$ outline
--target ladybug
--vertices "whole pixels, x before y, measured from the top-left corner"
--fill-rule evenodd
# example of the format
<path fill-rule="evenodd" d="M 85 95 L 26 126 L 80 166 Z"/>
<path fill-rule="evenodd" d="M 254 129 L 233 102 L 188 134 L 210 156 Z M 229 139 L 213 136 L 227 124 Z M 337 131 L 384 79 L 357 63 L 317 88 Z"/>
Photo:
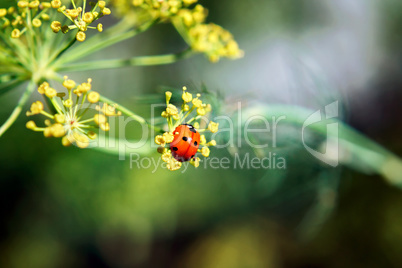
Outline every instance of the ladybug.
<path fill-rule="evenodd" d="M 188 124 L 182 124 L 177 127 L 173 132 L 174 138 L 170 144 L 170 148 L 172 152 L 173 157 L 177 160 L 181 162 L 189 161 L 190 159 L 194 158 L 195 154 L 196 154 L 199 147 L 200 139 L 200 133 L 196 131 L 196 130 L 192 125 Z"/>

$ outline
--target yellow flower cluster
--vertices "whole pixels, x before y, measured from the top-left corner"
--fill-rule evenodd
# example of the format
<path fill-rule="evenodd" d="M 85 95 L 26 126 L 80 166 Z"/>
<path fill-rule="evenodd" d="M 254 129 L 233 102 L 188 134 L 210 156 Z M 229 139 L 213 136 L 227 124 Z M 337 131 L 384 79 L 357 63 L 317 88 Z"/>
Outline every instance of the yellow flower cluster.
<path fill-rule="evenodd" d="M 242 57 L 244 53 L 240 48 L 230 32 L 224 29 L 220 26 L 213 23 L 206 24 L 205 21 L 208 12 L 202 5 L 196 5 L 192 10 L 188 9 L 183 9 L 178 12 L 173 22 L 176 28 L 193 50 L 206 54 L 211 62 L 217 62 L 222 57 L 226 57 L 232 59 L 234 59 Z"/>
<path fill-rule="evenodd" d="M 69 31 L 74 29 L 78 29 L 78 32 L 76 34 L 76 40 L 82 42 L 87 38 L 85 32 L 89 29 L 95 29 L 102 33 L 103 30 L 103 26 L 100 22 L 96 26 L 89 26 L 94 22 L 106 15 L 111 15 L 111 10 L 106 7 L 106 1 L 97 1 L 96 3 L 90 2 L 91 7 L 90 11 L 86 12 L 86 1 L 83 1 L 83 6 L 77 7 L 74 1 L 72 0 L 73 9 L 68 9 L 63 5 L 61 0 L 51 0 L 51 7 L 64 14 L 67 19 L 73 24 L 69 25 L 62 25 L 62 23 L 56 20 L 51 22 L 51 29 L 56 33 L 60 32 L 65 33 Z"/>
<path fill-rule="evenodd" d="M 80 148 L 85 148 L 89 146 L 90 141 L 96 138 L 95 130 L 100 128 L 104 131 L 108 131 L 110 127 L 107 121 L 107 117 L 112 116 L 119 116 L 122 112 L 117 112 L 116 108 L 105 103 L 101 106 L 97 105 L 99 101 L 100 97 L 99 93 L 92 90 L 91 79 L 86 82 L 77 85 L 75 81 L 65 78 L 63 85 L 67 90 L 67 94 L 64 92 L 58 92 L 53 88 L 47 82 L 43 82 L 38 88 L 39 93 L 49 98 L 56 112 L 54 115 L 45 111 L 43 103 L 39 101 L 32 103 L 30 110 L 25 114 L 29 116 L 41 114 L 47 117 L 45 121 L 45 127 L 38 127 L 33 120 L 27 122 L 26 127 L 31 130 L 43 132 L 45 137 L 51 137 L 62 138 L 62 145 L 67 146 L 74 144 Z M 95 114 L 84 119 L 84 117 L 90 109 L 98 111 Z M 75 95 L 75 104 L 72 96 Z M 95 107 L 91 107 L 92 103 Z"/>
<path fill-rule="evenodd" d="M 183 87 L 182 98 L 183 102 L 181 106 L 180 110 L 174 105 L 169 102 L 173 94 L 168 91 L 165 93 L 166 99 L 166 108 L 161 114 L 161 116 L 167 119 L 168 130 L 162 135 L 157 135 L 155 138 L 155 143 L 161 147 L 158 147 L 158 152 L 162 154 L 161 159 L 167 163 L 167 168 L 171 171 L 181 169 L 182 163 L 173 157 L 170 145 L 174 140 L 174 135 L 179 134 L 174 132 L 179 125 L 186 124 L 192 124 L 195 130 L 201 134 L 199 144 L 203 147 L 197 151 L 205 157 L 209 157 L 210 151 L 209 147 L 217 145 L 215 140 L 207 141 L 205 135 L 200 133 L 208 131 L 215 134 L 218 130 L 219 124 L 214 122 L 210 121 L 207 127 L 202 129 L 200 127 L 200 119 L 212 110 L 210 104 L 203 103 L 200 93 L 195 96 L 188 92 L 186 87 Z M 200 157 L 194 157 L 190 159 L 190 164 L 196 167 L 199 167 Z"/>
<path fill-rule="evenodd" d="M 37 28 L 41 27 L 43 21 L 49 20 L 49 16 L 46 12 L 51 8 L 50 2 L 41 2 L 37 0 L 31 1 L 27 1 L 23 0 L 18 2 L 16 7 L 13 6 L 8 8 L 0 8 L 0 24 L 3 29 L 7 29 L 9 35 L 13 38 L 19 38 L 30 28 Z"/>
<path fill-rule="evenodd" d="M 244 53 L 239 47 L 232 34 L 218 25 L 211 23 L 206 23 L 206 19 L 209 11 L 200 4 L 195 5 L 192 9 L 191 5 L 197 3 L 197 0 L 112 0 L 111 3 L 117 11 L 118 15 L 129 17 L 135 20 L 137 24 L 142 24 L 149 21 L 154 21 L 158 20 L 164 22 L 172 22 L 173 24 L 184 39 L 191 47 L 195 51 L 206 54 L 211 62 L 216 62 L 222 57 L 233 59 L 241 58 Z"/>
<path fill-rule="evenodd" d="M 197 0 L 112 0 L 111 2 L 113 6 L 115 6 L 117 13 L 121 15 L 125 15 L 132 11 L 136 13 L 145 15 L 144 17 L 150 17 L 155 20 L 155 19 L 159 19 L 163 21 L 170 20 L 168 19 L 177 14 L 182 8 L 185 8 L 197 2 Z M 147 16 L 145 14 L 149 15 Z"/>

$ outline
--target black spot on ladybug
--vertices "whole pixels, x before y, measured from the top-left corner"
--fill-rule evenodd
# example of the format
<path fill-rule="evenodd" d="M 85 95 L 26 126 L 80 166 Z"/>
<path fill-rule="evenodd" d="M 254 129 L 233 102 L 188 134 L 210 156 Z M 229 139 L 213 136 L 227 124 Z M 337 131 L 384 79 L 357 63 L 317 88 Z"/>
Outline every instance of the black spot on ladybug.
<path fill-rule="evenodd" d="M 198 143 L 197 142 L 196 140 L 194 143 L 194 144 L 196 147 Z"/>
<path fill-rule="evenodd" d="M 187 141 L 188 139 L 185 135 L 184 137 L 183 135 L 182 140 Z"/>
<path fill-rule="evenodd" d="M 173 147 L 174 152 L 175 151 L 178 151 L 178 148 L 177 147 Z"/>
<path fill-rule="evenodd" d="M 189 130 L 194 133 L 198 132 L 196 130 L 192 125 L 188 124 L 182 124 L 188 126 Z"/>
<path fill-rule="evenodd" d="M 191 158 L 194 158 L 195 156 L 196 155 L 192 155 Z"/>

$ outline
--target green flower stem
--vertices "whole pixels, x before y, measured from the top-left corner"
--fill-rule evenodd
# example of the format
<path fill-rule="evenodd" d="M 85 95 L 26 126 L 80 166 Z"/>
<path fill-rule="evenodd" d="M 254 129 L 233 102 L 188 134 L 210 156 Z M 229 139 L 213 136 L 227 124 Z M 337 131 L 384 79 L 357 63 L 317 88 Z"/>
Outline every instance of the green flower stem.
<path fill-rule="evenodd" d="M 195 54 L 191 49 L 185 49 L 187 50 L 178 53 L 161 55 L 151 56 L 146 56 L 134 57 L 130 59 L 118 59 L 104 60 L 85 62 L 78 63 L 62 66 L 56 70 L 60 72 L 73 71 L 93 70 L 102 69 L 108 69 L 125 67 L 130 66 L 142 66 L 161 65 L 170 64 L 189 57 Z"/>
<path fill-rule="evenodd" d="M 68 54 L 54 64 L 55 69 L 62 65 L 66 63 L 71 62 L 86 56 L 104 48 L 108 47 L 119 42 L 126 40 L 135 36 L 136 35 L 145 31 L 153 25 L 157 23 L 157 21 L 151 21 L 144 24 L 135 29 L 126 32 L 115 34 L 113 31 L 109 34 L 103 34 L 101 33 L 91 38 L 91 42 L 87 42 L 84 46 L 80 46 L 75 49 L 70 50 Z M 93 42 L 92 39 L 96 39 Z"/>
<path fill-rule="evenodd" d="M 28 100 L 33 91 L 35 87 L 35 82 L 31 81 L 28 85 L 27 89 L 25 91 L 19 100 L 17 106 L 16 106 L 11 114 L 4 124 L 0 127 L 0 138 L 16 120 L 21 112 L 23 107 Z"/>
<path fill-rule="evenodd" d="M 355 130 L 341 121 L 333 119 L 331 123 L 338 123 L 338 133 L 332 133 L 327 129 L 327 125 L 318 123 L 309 125 L 306 129 L 312 130 L 324 136 L 328 139 L 338 139 L 339 155 L 339 162 L 353 169 L 369 174 L 376 173 L 381 175 L 392 185 L 402 188 L 402 162 L 400 158 L 381 146 Z M 267 119 L 268 117 L 286 115 L 286 121 L 292 123 L 301 127 L 306 120 L 314 111 L 302 107 L 281 105 L 271 105 L 268 107 L 254 107 L 247 110 L 241 114 L 245 121 L 249 116 L 257 114 L 263 114 Z"/>
<path fill-rule="evenodd" d="M 109 144 L 114 144 L 116 145 L 111 147 L 107 146 L 100 146 L 91 148 L 100 152 L 110 154 L 117 155 L 121 155 L 121 151 L 118 145 L 121 141 L 121 140 L 106 136 L 101 135 L 97 138 L 99 143 L 108 145 Z M 148 140 L 148 142 L 139 148 L 131 149 L 133 148 L 125 148 L 124 152 L 128 157 L 132 153 L 134 153 L 144 155 L 149 155 L 156 152 L 155 148 L 152 147 L 150 142 Z M 137 140 L 130 140 L 128 141 L 130 144 L 134 144 L 138 142 Z"/>
<path fill-rule="evenodd" d="M 50 60 L 50 64 L 51 64 L 59 58 L 60 58 L 60 56 L 64 54 L 67 50 L 75 44 L 76 40 L 75 35 L 72 40 L 68 43 L 67 43 L 65 47 L 61 50 L 54 56 L 53 55 L 51 62 Z"/>
<path fill-rule="evenodd" d="M 157 127 L 153 126 L 147 122 L 144 118 L 136 114 L 127 108 L 101 95 L 100 97 L 100 101 L 103 102 L 104 102 L 110 105 L 117 105 L 116 109 L 120 111 L 124 114 L 132 118 L 138 122 L 142 124 L 147 124 L 148 127 L 158 132 L 163 132 L 163 130 Z"/>

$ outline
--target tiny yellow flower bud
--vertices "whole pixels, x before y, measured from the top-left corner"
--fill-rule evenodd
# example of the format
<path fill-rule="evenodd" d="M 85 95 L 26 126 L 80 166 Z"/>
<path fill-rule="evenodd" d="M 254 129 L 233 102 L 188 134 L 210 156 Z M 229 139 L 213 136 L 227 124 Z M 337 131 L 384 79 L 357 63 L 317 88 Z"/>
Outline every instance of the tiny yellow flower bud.
<path fill-rule="evenodd" d="M 205 109 L 201 107 L 199 108 L 197 108 L 197 114 L 201 116 L 204 116 L 206 113 Z"/>
<path fill-rule="evenodd" d="M 206 144 L 206 140 L 205 135 L 201 135 L 200 138 L 200 144 L 202 145 Z"/>
<path fill-rule="evenodd" d="M 95 123 L 98 125 L 105 124 L 107 121 L 107 119 L 105 115 L 101 114 L 95 114 L 94 119 Z"/>
<path fill-rule="evenodd" d="M 47 127 L 45 128 L 43 133 L 46 138 L 52 137 L 52 129 L 51 127 Z"/>
<path fill-rule="evenodd" d="M 172 116 L 173 115 L 179 114 L 178 113 L 177 107 L 172 104 L 168 104 L 167 109 L 166 107 L 166 112 L 167 114 Z"/>
<path fill-rule="evenodd" d="M 27 122 L 26 125 L 27 128 L 33 130 L 36 128 L 37 128 L 37 127 L 34 121 L 31 120 Z"/>
<path fill-rule="evenodd" d="M 9 26 L 10 25 L 10 21 L 6 18 L 3 18 L 4 24 L 3 22 L 3 26 L 4 28 Z"/>
<path fill-rule="evenodd" d="M 37 28 L 41 26 L 42 24 L 41 20 L 36 18 L 32 20 L 32 25 Z"/>
<path fill-rule="evenodd" d="M 209 157 L 210 153 L 210 151 L 208 147 L 203 147 L 201 150 L 201 154 L 205 157 Z"/>
<path fill-rule="evenodd" d="M 212 106 L 209 104 L 207 104 L 204 109 L 207 111 L 205 112 L 210 112 L 212 110 Z"/>
<path fill-rule="evenodd" d="M 44 13 L 42 13 L 41 16 L 42 20 L 47 21 L 50 19 L 49 15 Z"/>
<path fill-rule="evenodd" d="M 183 92 L 182 97 L 183 101 L 187 103 L 192 101 L 192 94 L 188 92 Z"/>
<path fill-rule="evenodd" d="M 161 159 L 165 162 L 169 162 L 172 157 L 170 150 L 165 150 L 161 156 Z"/>
<path fill-rule="evenodd" d="M 60 12 L 61 13 L 66 10 L 66 6 L 62 5 L 64 6 L 62 6 L 56 10 L 58 11 L 56 12 Z"/>
<path fill-rule="evenodd" d="M 60 8 L 62 4 L 61 0 L 52 0 L 51 3 L 52 8 L 56 8 L 54 9 Z"/>
<path fill-rule="evenodd" d="M 15 29 L 11 32 L 11 37 L 14 38 L 19 38 L 21 34 L 20 31 L 21 30 Z"/>
<path fill-rule="evenodd" d="M 70 99 L 66 99 L 68 100 L 63 101 L 63 105 L 67 108 L 71 108 L 73 104 L 73 101 Z"/>
<path fill-rule="evenodd" d="M 155 142 L 156 144 L 164 146 L 165 144 L 165 140 L 163 136 L 161 135 L 157 135 L 155 138 Z"/>
<path fill-rule="evenodd" d="M 95 18 L 98 18 L 99 14 L 99 13 L 95 11 L 93 12 L 92 12 Z"/>
<path fill-rule="evenodd" d="M 193 99 L 192 102 L 194 106 L 198 108 L 202 107 L 202 102 L 198 97 L 197 95 L 197 98 Z"/>
<path fill-rule="evenodd" d="M 111 13 L 110 9 L 108 8 L 103 8 L 102 10 L 102 14 L 105 15 L 110 15 Z"/>
<path fill-rule="evenodd" d="M 116 114 L 116 108 L 113 106 L 109 105 L 106 103 L 104 103 L 102 107 L 96 106 L 96 110 L 101 112 L 105 114 L 107 116 L 117 116 L 121 115 L 121 113 L 119 110 Z"/>
<path fill-rule="evenodd" d="M 98 23 L 97 28 L 98 32 L 102 32 L 103 30 L 103 25 L 100 23 Z"/>
<path fill-rule="evenodd" d="M 84 22 L 86 22 L 88 24 L 92 22 L 94 18 L 93 14 L 91 12 L 88 12 L 84 13 L 82 18 Z"/>
<path fill-rule="evenodd" d="M 77 41 L 82 42 L 85 40 L 86 36 L 86 35 L 83 31 L 79 31 L 76 35 L 76 37 Z"/>
<path fill-rule="evenodd" d="M 163 138 L 166 143 L 171 143 L 173 141 L 174 137 L 172 133 L 166 132 L 163 134 Z"/>
<path fill-rule="evenodd" d="M 197 2 L 197 0 L 183 0 L 183 3 L 187 6 Z"/>
<path fill-rule="evenodd" d="M 197 168 L 198 167 L 199 167 L 200 158 L 198 157 L 194 157 L 196 158 L 192 158 L 190 161 L 190 164 Z"/>
<path fill-rule="evenodd" d="M 70 9 L 66 10 L 67 15 L 68 15 L 72 18 L 74 19 L 78 17 L 79 13 L 80 12 L 76 9 Z"/>
<path fill-rule="evenodd" d="M 86 83 L 85 82 L 83 83 L 79 85 L 78 84 L 77 91 L 80 93 L 85 93 L 89 91 L 90 89 L 91 91 L 91 86 L 90 82 Z"/>
<path fill-rule="evenodd" d="M 74 132 L 73 137 L 77 146 L 80 148 L 84 148 L 88 147 L 89 143 L 89 141 L 88 137 L 83 134 L 82 134 L 78 132 Z"/>
<path fill-rule="evenodd" d="M 85 22 L 81 21 L 77 24 L 79 25 L 79 30 L 83 32 L 87 31 L 87 24 Z"/>
<path fill-rule="evenodd" d="M 49 83 L 47 82 L 43 82 L 38 88 L 38 92 L 41 94 L 45 94 L 46 87 L 47 88 L 49 87 Z"/>
<path fill-rule="evenodd" d="M 190 110 L 190 106 L 188 104 L 184 104 L 183 107 L 183 111 L 189 111 Z"/>
<path fill-rule="evenodd" d="M 21 16 L 17 16 L 14 20 L 13 19 L 11 23 L 13 27 L 14 26 L 18 26 L 16 25 L 21 24 L 22 18 L 21 20 Z"/>
<path fill-rule="evenodd" d="M 144 0 L 133 0 L 132 2 L 133 6 L 139 6 L 143 4 Z"/>
<path fill-rule="evenodd" d="M 51 3 L 47 2 L 43 2 L 40 4 L 44 7 L 42 8 L 50 8 L 51 7 Z"/>
<path fill-rule="evenodd" d="M 90 103 L 94 103 L 98 102 L 100 98 L 100 94 L 98 92 L 92 91 L 88 94 L 88 100 Z"/>
<path fill-rule="evenodd" d="M 65 116 L 62 114 L 56 114 L 55 113 L 54 118 L 56 122 L 61 124 L 65 123 Z"/>
<path fill-rule="evenodd" d="M 52 30 L 54 33 L 58 33 L 61 29 L 61 25 L 62 26 L 60 22 L 58 21 L 54 21 L 50 24 L 52 25 L 50 26 Z"/>
<path fill-rule="evenodd" d="M 212 133 L 216 133 L 218 131 L 219 123 L 216 123 L 211 121 L 208 126 L 208 130 L 212 132 Z"/>
<path fill-rule="evenodd" d="M 63 125 L 59 123 L 57 123 L 51 126 L 52 135 L 57 138 L 62 137 L 65 135 L 65 130 Z"/>
<path fill-rule="evenodd" d="M 182 163 L 178 161 L 174 158 L 171 158 L 167 163 L 167 165 L 166 165 L 169 170 L 174 171 L 180 169 L 182 165 Z"/>
<path fill-rule="evenodd" d="M 70 146 L 72 143 L 70 141 L 69 137 L 65 136 L 62 138 L 62 145 L 66 147 Z"/>
<path fill-rule="evenodd" d="M 216 146 L 216 141 L 215 140 L 211 140 L 208 144 L 208 146 Z"/>
<path fill-rule="evenodd" d="M 32 103 L 30 108 L 30 112 L 27 112 L 26 115 L 28 116 L 38 114 L 42 112 L 44 108 L 43 103 L 39 101 L 35 101 L 37 102 Z"/>
<path fill-rule="evenodd" d="M 95 132 L 91 131 L 90 130 L 87 134 L 89 138 L 93 140 L 94 139 L 98 136 L 97 135 Z"/>
<path fill-rule="evenodd" d="M 19 8 L 24 8 L 28 6 L 30 4 L 26 1 L 18 1 L 17 5 L 18 5 Z"/>
<path fill-rule="evenodd" d="M 184 24 L 188 27 L 190 27 L 194 22 L 193 16 L 189 10 L 181 10 L 179 14 L 179 15 L 183 20 Z"/>
<path fill-rule="evenodd" d="M 34 0 L 36 1 L 31 1 L 29 4 L 29 8 L 33 9 L 38 7 L 40 3 L 38 0 Z"/>
<path fill-rule="evenodd" d="M 108 123 L 104 123 L 106 124 L 101 124 L 99 125 L 100 129 L 102 129 L 104 131 L 109 131 L 110 129 L 110 127 Z"/>
<path fill-rule="evenodd" d="M 63 86 L 69 90 L 73 89 L 76 85 L 75 81 L 71 80 L 72 79 L 67 79 L 67 77 L 65 77 L 65 79 L 62 84 Z"/>
<path fill-rule="evenodd" d="M 106 4 L 106 2 L 104 1 L 98 1 L 98 5 L 100 9 L 101 9 L 105 8 Z"/>
<path fill-rule="evenodd" d="M 56 90 L 52 88 L 48 87 L 50 88 L 46 88 L 45 91 L 45 95 L 50 98 L 52 98 L 56 96 L 57 94 Z"/>
<path fill-rule="evenodd" d="M 0 18 L 6 16 L 7 14 L 7 10 L 5 8 L 1 8 L 0 11 Z"/>
<path fill-rule="evenodd" d="M 165 92 L 166 101 L 168 104 L 172 96 L 172 92 L 168 91 Z"/>
<path fill-rule="evenodd" d="M 199 129 L 200 127 L 199 123 L 197 122 L 196 122 L 193 124 L 194 128 Z"/>
<path fill-rule="evenodd" d="M 44 122 L 46 126 L 51 126 L 52 124 L 50 120 L 48 119 L 47 118 Z"/>

